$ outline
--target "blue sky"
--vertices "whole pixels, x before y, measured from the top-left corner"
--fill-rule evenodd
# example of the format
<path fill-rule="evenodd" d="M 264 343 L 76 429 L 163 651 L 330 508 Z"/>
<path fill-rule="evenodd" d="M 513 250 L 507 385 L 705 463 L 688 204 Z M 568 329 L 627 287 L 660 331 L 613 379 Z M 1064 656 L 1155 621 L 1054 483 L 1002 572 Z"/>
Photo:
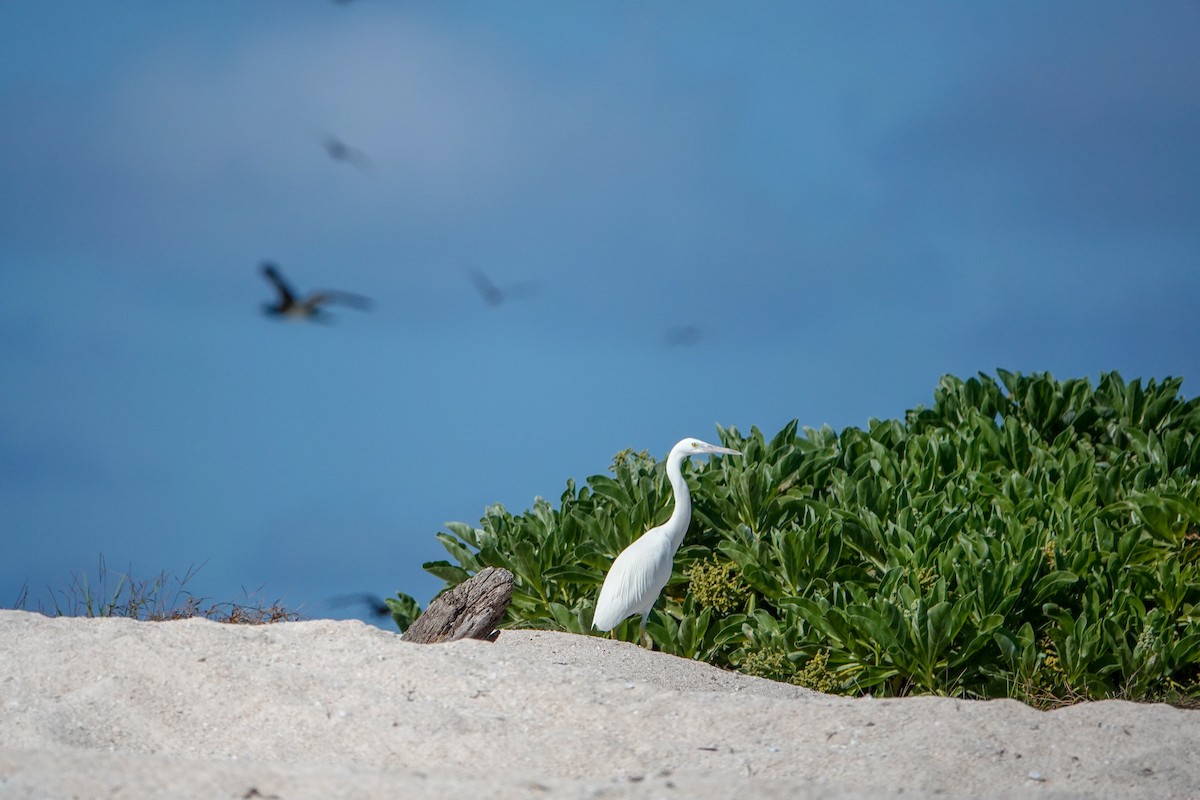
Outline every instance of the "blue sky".
<path fill-rule="evenodd" d="M 408 591 L 425 602 L 440 586 L 419 565 L 444 555 L 434 536 L 446 520 L 476 522 L 491 502 L 519 511 L 606 467 L 615 451 L 631 447 L 662 455 L 682 436 L 715 437 L 714 424 L 774 432 L 795 417 L 804 425 L 860 425 L 929 402 L 939 375 L 1006 369 L 1079 377 L 1117 369 L 1127 378 L 1181 376 L 1189 398 L 1200 380 L 1195 304 L 1200 287 L 1200 5 L 1182 0 L 1157 3 L 437 2 L 292 0 L 98 3 L 94 0 L 0 1 L 0 523 L 0 605 L 9 605 L 26 583 L 34 600 L 104 561 L 142 578 L 204 565 L 187 588 L 215 601 L 249 592 L 317 616 L 355 615 L 326 602 L 341 593 Z M 259 313 L 272 294 L 256 265 L 271 258 L 300 290 L 329 286 L 373 297 L 373 311 L 337 310 L 332 325 L 281 323 Z M 466 275 L 475 268 L 517 293 L 498 307 L 486 306 Z M 321 143 L 332 134 L 368 155 L 366 168 L 329 159 Z M 692 325 L 697 341 L 671 345 L 670 332 Z"/>

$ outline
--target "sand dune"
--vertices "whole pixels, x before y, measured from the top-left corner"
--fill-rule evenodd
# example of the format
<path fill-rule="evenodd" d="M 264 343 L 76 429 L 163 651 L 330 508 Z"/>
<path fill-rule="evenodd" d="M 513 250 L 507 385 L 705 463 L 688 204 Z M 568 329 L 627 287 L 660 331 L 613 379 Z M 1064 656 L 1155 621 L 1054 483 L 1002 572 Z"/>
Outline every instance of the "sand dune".
<path fill-rule="evenodd" d="M 474 797 L 865 798 L 882 796 L 1200 798 L 1200 712 L 1107 700 L 1044 714 L 1012 701 L 974 702 L 940 698 L 885 700 L 834 698 L 601 639 L 549 632 L 505 631 L 494 644 L 472 641 L 422 647 L 358 622 L 316 621 L 239 628 L 198 619 L 167 623 L 141 623 L 123 619 L 52 619 L 26 612 L 0 611 L 0 798 L 451 798 Z"/>

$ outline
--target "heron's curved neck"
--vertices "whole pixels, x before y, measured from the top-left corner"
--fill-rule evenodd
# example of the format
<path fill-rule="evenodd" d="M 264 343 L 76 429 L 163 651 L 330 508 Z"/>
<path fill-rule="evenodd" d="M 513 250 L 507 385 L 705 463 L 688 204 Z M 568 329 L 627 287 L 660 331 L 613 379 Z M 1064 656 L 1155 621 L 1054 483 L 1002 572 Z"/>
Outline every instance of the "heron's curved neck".
<path fill-rule="evenodd" d="M 690 521 L 691 506 L 690 491 L 681 471 L 682 463 L 687 458 L 686 454 L 672 452 L 667 461 L 666 471 L 674 493 L 674 508 L 671 515 L 666 524 L 666 529 L 670 531 L 672 547 L 677 550 L 685 537 Z"/>

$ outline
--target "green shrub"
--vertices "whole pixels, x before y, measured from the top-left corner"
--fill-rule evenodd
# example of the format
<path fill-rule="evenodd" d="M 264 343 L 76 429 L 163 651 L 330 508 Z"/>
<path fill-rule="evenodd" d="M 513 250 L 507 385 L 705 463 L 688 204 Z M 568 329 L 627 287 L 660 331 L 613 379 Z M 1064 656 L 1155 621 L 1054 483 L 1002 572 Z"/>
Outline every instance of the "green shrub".
<path fill-rule="evenodd" d="M 1046 704 L 1084 698 L 1188 698 L 1200 693 L 1200 401 L 1182 399 L 1178 379 L 1124 382 L 1116 373 L 1103 374 L 1095 387 L 1087 380 L 1056 381 L 1048 374 L 1022 375 L 999 370 L 997 378 L 942 378 L 930 407 L 909 411 L 903 420 L 870 420 L 866 428 L 799 430 L 795 421 L 768 441 L 758 430 L 718 429 L 722 442 L 746 454 L 684 467 L 693 491 L 693 518 L 670 580 L 646 627 L 658 648 L 687 657 L 851 694 L 930 693 L 982 697 L 1013 696 Z M 517 578 L 506 624 L 588 633 L 598 589 L 617 552 L 670 513 L 671 493 L 662 466 L 644 453 L 624 451 L 611 464 L 612 476 L 594 475 L 581 487 L 570 480 L 556 507 L 539 498 L 532 509 L 515 516 L 498 505 L 488 508 L 478 528 L 453 522 L 438 536 L 453 559 L 424 566 L 451 587 L 488 564 L 508 568 Z M 630 641 L 637 637 L 636 618 L 617 628 L 616 635 Z"/>

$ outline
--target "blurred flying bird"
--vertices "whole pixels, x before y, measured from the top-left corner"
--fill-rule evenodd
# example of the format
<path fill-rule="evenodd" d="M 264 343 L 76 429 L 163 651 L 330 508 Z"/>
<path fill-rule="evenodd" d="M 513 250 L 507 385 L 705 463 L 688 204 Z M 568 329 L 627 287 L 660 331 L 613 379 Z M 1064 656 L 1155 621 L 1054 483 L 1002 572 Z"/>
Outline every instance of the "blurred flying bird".
<path fill-rule="evenodd" d="M 701 338 L 701 332 L 700 328 L 694 325 L 683 325 L 668 329 L 664 338 L 666 345 L 670 347 L 681 346 L 691 346 L 697 344 Z"/>
<path fill-rule="evenodd" d="M 502 290 L 484 273 L 480 269 L 468 267 L 468 276 L 487 305 L 494 307 L 501 305 L 507 300 L 532 295 L 537 288 L 533 282 L 527 281 L 511 284 L 506 289 Z"/>
<path fill-rule="evenodd" d="M 615 559 L 602 586 L 594 615 L 593 626 L 602 631 L 610 631 L 629 616 L 641 616 L 641 635 L 645 635 L 646 620 L 655 602 L 671 576 L 673 559 L 688 529 L 691 512 L 690 492 L 682 473 L 682 463 L 686 458 L 706 454 L 741 455 L 740 451 L 714 445 L 692 438 L 688 438 L 676 443 L 666 459 L 666 471 L 674 493 L 674 509 L 666 523 L 649 530 L 622 551 Z"/>
<path fill-rule="evenodd" d="M 365 310 L 370 307 L 370 299 L 359 295 L 333 290 L 323 290 L 315 292 L 301 300 L 282 277 L 277 267 L 273 262 L 266 261 L 261 264 L 262 275 L 277 289 L 279 297 L 275 304 L 263 304 L 264 313 L 273 316 L 304 320 L 321 318 L 323 311 L 320 306 L 327 304 L 338 304 Z"/>
<path fill-rule="evenodd" d="M 361 150 L 349 145 L 334 135 L 326 135 L 323 139 L 323 145 L 330 158 L 337 161 L 349 164 L 366 173 L 371 167 L 371 159 Z"/>
<path fill-rule="evenodd" d="M 391 610 L 387 604 L 376 595 L 366 592 L 353 594 L 341 595 L 331 598 L 326 602 L 331 606 L 341 608 L 352 606 L 365 607 L 365 613 L 374 618 L 382 618 L 391 615 Z"/>

